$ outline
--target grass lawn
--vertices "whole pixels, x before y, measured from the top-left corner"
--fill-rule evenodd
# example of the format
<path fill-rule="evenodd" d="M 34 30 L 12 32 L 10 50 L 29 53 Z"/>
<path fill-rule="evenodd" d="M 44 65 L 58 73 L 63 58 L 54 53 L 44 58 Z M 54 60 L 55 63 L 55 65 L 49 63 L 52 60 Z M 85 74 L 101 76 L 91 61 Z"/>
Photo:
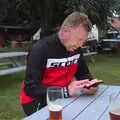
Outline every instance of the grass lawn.
<path fill-rule="evenodd" d="M 19 120 L 25 116 L 25 115 L 22 110 L 20 105 L 19 104 L 19 94 L 20 86 L 21 82 L 24 77 L 24 72 L 20 72 L 15 74 L 6 76 L 0 76 L 0 83 L 1 81 L 0 88 L 0 104 L 1 102 L 0 110 L 0 120 Z M 120 85 L 120 62 L 120 55 L 98 55 L 100 56 L 96 56 L 96 62 L 94 63 L 88 63 L 90 70 L 93 75 L 94 76 L 99 79 L 103 79 L 106 85 L 107 84 L 116 85 Z"/>
<path fill-rule="evenodd" d="M 94 64 L 90 64 L 89 62 L 89 68 L 93 76 L 96 78 L 104 80 L 104 84 L 111 85 L 120 85 L 120 55 L 100 55 L 96 57 L 96 62 Z"/>
<path fill-rule="evenodd" d="M 25 116 L 22 110 L 20 105 L 19 104 L 19 95 L 21 80 L 23 79 L 23 75 L 24 73 L 22 72 L 17 73 L 12 75 L 2 76 L 0 76 L 1 85 L 0 83 L 0 104 L 1 102 L 0 109 L 0 120 L 19 120 Z"/>

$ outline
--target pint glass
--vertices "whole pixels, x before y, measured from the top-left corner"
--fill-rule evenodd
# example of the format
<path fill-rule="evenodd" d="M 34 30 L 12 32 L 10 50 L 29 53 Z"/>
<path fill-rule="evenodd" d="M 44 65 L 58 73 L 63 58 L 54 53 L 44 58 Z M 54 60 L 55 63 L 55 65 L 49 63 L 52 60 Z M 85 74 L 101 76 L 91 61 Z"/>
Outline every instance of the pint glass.
<path fill-rule="evenodd" d="M 117 95 L 117 93 L 112 93 L 109 98 L 109 112 L 110 120 L 120 120 L 120 91 Z"/>
<path fill-rule="evenodd" d="M 47 90 L 47 101 L 49 112 L 49 120 L 62 120 L 62 99 L 64 98 L 63 95 L 63 91 L 62 87 L 48 87 Z"/>

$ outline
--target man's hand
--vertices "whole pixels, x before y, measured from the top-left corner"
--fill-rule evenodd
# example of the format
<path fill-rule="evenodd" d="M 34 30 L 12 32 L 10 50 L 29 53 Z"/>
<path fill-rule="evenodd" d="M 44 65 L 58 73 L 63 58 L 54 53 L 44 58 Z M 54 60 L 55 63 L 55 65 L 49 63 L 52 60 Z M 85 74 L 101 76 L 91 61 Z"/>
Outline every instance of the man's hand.
<path fill-rule="evenodd" d="M 98 92 L 98 87 L 90 87 L 89 89 L 85 88 L 82 89 L 82 92 L 87 95 L 92 95 L 96 94 L 97 90 Z"/>
<path fill-rule="evenodd" d="M 73 81 L 69 84 L 68 88 L 70 97 L 71 96 L 74 96 L 76 94 L 76 90 L 81 89 L 83 89 L 87 83 L 88 85 L 90 81 L 87 79 L 84 80 L 77 81 Z"/>
<path fill-rule="evenodd" d="M 95 83 L 103 83 L 103 80 L 94 79 L 90 81 L 90 83 L 85 87 L 87 88 L 83 88 L 82 90 L 84 94 L 89 95 L 93 95 L 97 93 L 95 92 L 97 92 L 99 88 L 98 85 L 93 87 L 89 87 L 91 85 Z M 88 86 L 88 88 L 86 87 Z"/>

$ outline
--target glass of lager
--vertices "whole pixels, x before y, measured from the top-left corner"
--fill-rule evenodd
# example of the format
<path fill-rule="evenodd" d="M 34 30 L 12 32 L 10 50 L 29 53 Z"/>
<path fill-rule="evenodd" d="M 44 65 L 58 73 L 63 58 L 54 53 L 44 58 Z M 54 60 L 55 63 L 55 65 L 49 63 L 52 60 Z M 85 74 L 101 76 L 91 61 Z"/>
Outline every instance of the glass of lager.
<path fill-rule="evenodd" d="M 62 101 L 64 97 L 63 94 L 63 88 L 61 87 L 48 87 L 47 90 L 47 101 L 49 112 L 49 120 L 62 120 L 62 107 L 63 109 L 62 105 Z"/>
<path fill-rule="evenodd" d="M 120 92 L 118 93 L 114 93 L 110 94 L 109 101 L 109 112 L 110 120 L 120 120 Z"/>

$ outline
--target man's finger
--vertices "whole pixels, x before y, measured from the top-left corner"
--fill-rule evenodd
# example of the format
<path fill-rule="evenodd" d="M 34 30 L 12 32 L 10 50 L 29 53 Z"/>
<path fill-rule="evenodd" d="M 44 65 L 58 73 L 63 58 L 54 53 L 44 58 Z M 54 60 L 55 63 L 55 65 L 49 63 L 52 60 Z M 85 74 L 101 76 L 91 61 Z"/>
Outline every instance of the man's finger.
<path fill-rule="evenodd" d="M 89 80 L 87 79 L 84 80 L 76 81 L 76 85 L 80 85 L 89 83 Z"/>
<path fill-rule="evenodd" d="M 77 88 L 75 89 L 80 89 L 85 87 L 85 85 L 80 85 L 75 87 Z"/>

